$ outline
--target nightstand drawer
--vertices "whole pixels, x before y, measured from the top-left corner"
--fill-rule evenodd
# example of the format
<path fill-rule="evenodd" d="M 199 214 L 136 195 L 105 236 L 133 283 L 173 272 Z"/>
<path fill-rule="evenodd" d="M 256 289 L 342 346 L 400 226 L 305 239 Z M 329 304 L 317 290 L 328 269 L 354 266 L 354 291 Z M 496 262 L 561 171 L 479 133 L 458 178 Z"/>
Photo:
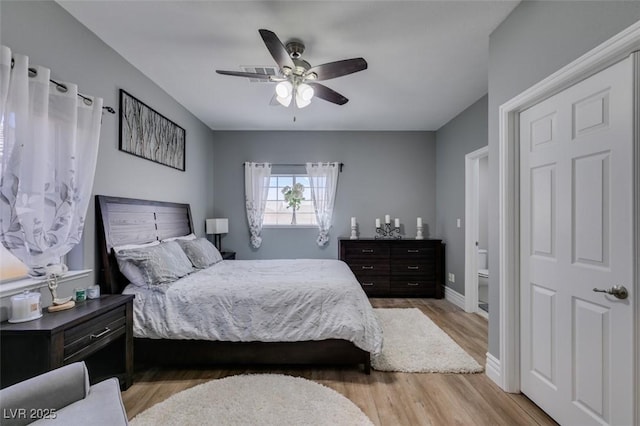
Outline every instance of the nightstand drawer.
<path fill-rule="evenodd" d="M 64 364 L 73 362 L 77 359 L 82 359 L 110 342 L 115 338 L 126 333 L 126 316 L 125 305 L 120 307 L 74 327 L 70 328 L 64 332 Z"/>

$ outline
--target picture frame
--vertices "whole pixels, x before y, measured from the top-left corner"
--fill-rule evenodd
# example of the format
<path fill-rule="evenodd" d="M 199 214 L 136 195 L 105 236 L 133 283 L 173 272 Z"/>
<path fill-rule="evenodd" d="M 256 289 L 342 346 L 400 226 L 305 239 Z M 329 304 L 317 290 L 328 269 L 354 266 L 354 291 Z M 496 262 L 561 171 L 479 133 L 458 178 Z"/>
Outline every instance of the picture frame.
<path fill-rule="evenodd" d="M 123 89 L 120 89 L 119 96 L 120 113 L 119 132 L 119 150 L 178 170 L 185 171 L 186 135 L 185 129 L 147 105 Z"/>

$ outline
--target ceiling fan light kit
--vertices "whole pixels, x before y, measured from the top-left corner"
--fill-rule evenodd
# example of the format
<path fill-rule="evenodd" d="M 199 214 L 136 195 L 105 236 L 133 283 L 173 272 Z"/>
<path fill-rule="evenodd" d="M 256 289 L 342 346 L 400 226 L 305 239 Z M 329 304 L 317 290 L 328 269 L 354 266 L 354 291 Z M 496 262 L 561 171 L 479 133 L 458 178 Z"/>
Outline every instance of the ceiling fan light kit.
<path fill-rule="evenodd" d="M 305 48 L 304 44 L 299 40 L 291 40 L 285 46 L 272 31 L 260 28 L 259 32 L 266 46 L 279 68 L 281 74 L 277 76 L 256 73 L 216 70 L 218 74 L 266 80 L 277 83 L 275 90 L 275 97 L 278 103 L 286 107 L 290 105 L 295 93 L 295 106 L 300 109 L 309 105 L 314 97 L 342 106 L 348 102 L 347 98 L 324 85 L 316 82 L 346 75 L 367 69 L 367 62 L 362 58 L 356 58 L 327 63 L 312 67 L 309 63 L 301 58 Z"/>

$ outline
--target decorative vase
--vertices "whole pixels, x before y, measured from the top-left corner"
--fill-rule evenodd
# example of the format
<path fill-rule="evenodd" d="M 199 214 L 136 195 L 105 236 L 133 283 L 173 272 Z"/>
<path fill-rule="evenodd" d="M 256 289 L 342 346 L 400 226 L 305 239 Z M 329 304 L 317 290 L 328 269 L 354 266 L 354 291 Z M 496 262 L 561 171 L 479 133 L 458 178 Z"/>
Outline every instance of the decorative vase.
<path fill-rule="evenodd" d="M 296 225 L 296 208 L 294 207 L 293 206 L 292 215 L 291 225 Z"/>

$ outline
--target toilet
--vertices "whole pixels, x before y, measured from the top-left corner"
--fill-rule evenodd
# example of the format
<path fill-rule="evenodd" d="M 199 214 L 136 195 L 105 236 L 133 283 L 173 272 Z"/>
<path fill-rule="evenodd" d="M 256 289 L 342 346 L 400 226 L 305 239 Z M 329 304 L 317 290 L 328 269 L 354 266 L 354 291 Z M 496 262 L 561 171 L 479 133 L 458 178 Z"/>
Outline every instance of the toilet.
<path fill-rule="evenodd" d="M 478 249 L 477 263 L 478 267 L 478 299 L 480 304 L 488 304 L 488 280 L 489 276 L 488 263 L 488 253 L 486 249 Z"/>

